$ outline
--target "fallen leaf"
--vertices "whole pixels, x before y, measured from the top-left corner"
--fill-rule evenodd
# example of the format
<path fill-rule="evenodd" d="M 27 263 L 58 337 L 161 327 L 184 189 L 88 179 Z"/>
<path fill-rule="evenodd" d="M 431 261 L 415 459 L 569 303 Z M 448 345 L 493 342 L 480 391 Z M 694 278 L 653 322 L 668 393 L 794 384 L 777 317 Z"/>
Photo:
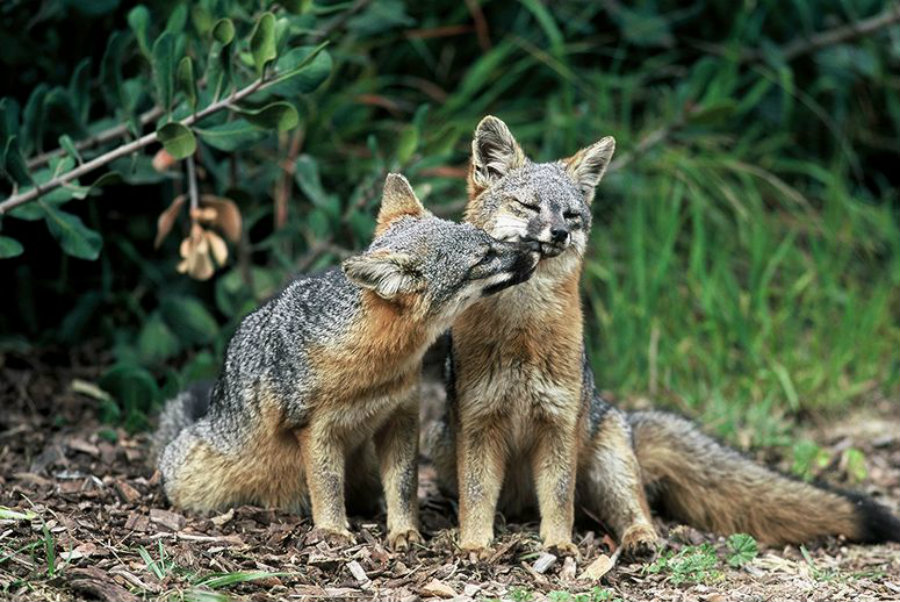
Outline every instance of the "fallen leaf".
<path fill-rule="evenodd" d="M 421 592 L 422 596 L 448 598 L 453 598 L 457 596 L 456 591 L 451 587 L 438 579 L 435 578 L 421 588 Z"/>
<path fill-rule="evenodd" d="M 602 554 L 584 569 L 579 579 L 598 580 L 608 573 L 613 567 L 615 563 L 611 557 L 604 554 Z"/>

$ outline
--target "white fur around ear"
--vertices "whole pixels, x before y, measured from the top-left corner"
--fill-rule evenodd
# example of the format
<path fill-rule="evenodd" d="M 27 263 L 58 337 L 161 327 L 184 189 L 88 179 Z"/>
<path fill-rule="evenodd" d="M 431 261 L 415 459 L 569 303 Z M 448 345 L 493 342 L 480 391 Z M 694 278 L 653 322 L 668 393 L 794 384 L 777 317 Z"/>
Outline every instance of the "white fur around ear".
<path fill-rule="evenodd" d="M 486 116 L 478 125 L 475 131 L 472 146 L 472 161 L 469 177 L 470 187 L 476 190 L 487 188 L 512 170 L 521 167 L 525 164 L 525 155 L 505 123 L 496 117 Z"/>
<path fill-rule="evenodd" d="M 580 150 L 574 155 L 563 161 L 569 175 L 578 185 L 588 203 L 593 200 L 595 188 L 602 178 L 609 165 L 615 150 L 615 141 L 613 137 L 607 136 L 590 146 Z"/>
<path fill-rule="evenodd" d="M 422 217 L 427 213 L 424 207 L 416 196 L 411 186 L 405 177 L 397 173 L 391 173 L 386 178 L 383 190 L 382 202 L 376 222 L 376 236 L 386 230 L 392 221 L 403 216 Z"/>
<path fill-rule="evenodd" d="M 342 264 L 342 269 L 349 280 L 362 287 L 372 290 L 381 297 L 385 299 L 392 299 L 398 295 L 419 292 L 423 286 L 415 267 L 414 260 L 409 256 L 404 254 L 376 251 L 375 253 L 352 257 L 345 260 Z"/>

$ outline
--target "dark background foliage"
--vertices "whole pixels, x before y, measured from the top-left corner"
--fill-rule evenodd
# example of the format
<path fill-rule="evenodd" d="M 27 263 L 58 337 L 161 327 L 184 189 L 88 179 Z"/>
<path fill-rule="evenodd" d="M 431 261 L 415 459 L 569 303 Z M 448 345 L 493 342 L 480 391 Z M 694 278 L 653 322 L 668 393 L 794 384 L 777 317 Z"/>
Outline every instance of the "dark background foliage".
<path fill-rule="evenodd" d="M 247 41 L 260 15 L 271 9 L 280 29 L 279 58 L 327 39 L 331 43 L 302 76 L 307 83 L 281 95 L 297 109 L 298 125 L 283 132 L 256 130 L 215 143 L 206 130 L 242 119 L 228 110 L 199 125 L 196 161 L 200 191 L 234 200 L 243 218 L 245 234 L 210 280 L 197 281 L 175 271 L 190 223 L 185 209 L 159 250 L 154 248 L 158 215 L 188 187 L 184 160 L 161 173 L 150 166 L 158 144 L 80 179 L 85 186 L 112 167 L 124 178 L 79 200 L 64 192 L 50 204 L 83 221 L 77 242 L 55 230 L 39 212 L 33 221 L 2 215 L 0 236 L 19 242 L 25 252 L 0 262 L 7 293 L 0 297 L 0 334 L 8 362 L 21 362 L 34 349 L 50 350 L 63 360 L 67 348 L 92 343 L 110 369 L 100 382 L 99 408 L 105 417 L 139 429 L 166 395 L 196 378 L 214 375 L 227 338 L 242 315 L 296 272 L 325 268 L 370 240 L 381 181 L 388 171 L 402 170 L 435 212 L 458 218 L 464 196 L 464 176 L 471 130 L 487 112 L 505 119 L 533 158 L 554 160 L 611 133 L 619 141 L 615 168 L 600 187 L 584 286 L 591 354 L 602 387 L 679 408 L 731 437 L 744 424 L 755 444 L 781 442 L 787 416 L 838 409 L 866 396 L 899 394 L 897 344 L 900 340 L 900 240 L 897 157 L 900 140 L 900 25 L 880 26 L 864 33 L 845 29 L 891 12 L 889 3 L 866 0 L 802 2 L 595 2 L 401 2 L 397 0 L 268 3 L 231 0 L 148 3 L 146 13 L 118 0 L 80 1 L 6 2 L 0 8 L 0 78 L 7 116 L 14 101 L 23 159 L 57 148 L 61 134 L 77 141 L 160 106 L 154 41 L 167 29 L 173 32 L 176 57 L 192 56 L 201 86 L 200 107 L 210 103 L 207 68 L 215 19 L 232 18 L 237 33 L 228 55 L 238 88 L 254 80 L 253 53 Z M 185 92 L 177 91 L 173 110 L 178 119 L 189 115 Z M 89 159 L 117 147 L 121 139 L 80 154 Z M 74 257 L 67 246 L 82 244 L 95 261 Z M 122 32 L 118 55 L 107 49 L 114 31 Z M 0 197 L 13 193 L 12 179 L 5 180 Z M 167 120 L 161 116 L 143 128 L 144 134 Z M 133 24 L 146 14 L 146 34 Z M 15 243 L 4 242 L 3 252 L 14 256 Z"/>

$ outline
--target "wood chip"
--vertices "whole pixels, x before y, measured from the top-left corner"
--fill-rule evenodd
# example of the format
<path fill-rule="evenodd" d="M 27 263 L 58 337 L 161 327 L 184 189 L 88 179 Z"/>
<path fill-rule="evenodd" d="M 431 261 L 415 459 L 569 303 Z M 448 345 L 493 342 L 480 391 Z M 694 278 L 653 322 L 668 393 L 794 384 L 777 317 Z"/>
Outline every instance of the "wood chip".
<path fill-rule="evenodd" d="M 355 560 L 348 562 L 347 567 L 350 572 L 357 581 L 361 583 L 365 583 L 369 581 L 369 579 L 365 571 L 359 563 Z"/>
<path fill-rule="evenodd" d="M 563 562 L 563 566 L 560 571 L 559 578 L 565 581 L 569 581 L 575 578 L 577 568 L 575 559 L 570 556 L 566 556 Z"/>
<path fill-rule="evenodd" d="M 420 589 L 421 595 L 428 597 L 453 598 L 457 596 L 456 591 L 451 587 L 445 583 L 437 579 L 433 579 Z"/>
<path fill-rule="evenodd" d="M 544 551 L 536 560 L 532 566 L 533 570 L 539 574 L 543 574 L 556 563 L 557 559 L 556 555 Z"/>
<path fill-rule="evenodd" d="M 230 508 L 228 511 L 220 515 L 214 517 L 210 519 L 212 523 L 218 527 L 221 527 L 233 519 L 234 515 L 234 508 Z"/>
<path fill-rule="evenodd" d="M 122 501 L 128 504 L 134 504 L 141 498 L 141 494 L 133 487 L 123 480 L 116 480 L 113 485 L 116 492 Z"/>
<path fill-rule="evenodd" d="M 186 520 L 184 516 L 158 508 L 152 508 L 150 511 L 150 521 L 154 524 L 165 528 L 171 531 L 179 531 L 184 527 Z"/>
<path fill-rule="evenodd" d="M 598 580 L 608 573 L 615 565 L 615 561 L 618 555 L 618 551 L 612 557 L 602 554 L 590 564 L 585 569 L 582 573 L 579 578 L 587 580 Z"/>
<path fill-rule="evenodd" d="M 75 438 L 68 441 L 67 446 L 71 450 L 87 454 L 95 458 L 100 456 L 100 451 L 98 447 L 85 441 L 82 439 Z"/>

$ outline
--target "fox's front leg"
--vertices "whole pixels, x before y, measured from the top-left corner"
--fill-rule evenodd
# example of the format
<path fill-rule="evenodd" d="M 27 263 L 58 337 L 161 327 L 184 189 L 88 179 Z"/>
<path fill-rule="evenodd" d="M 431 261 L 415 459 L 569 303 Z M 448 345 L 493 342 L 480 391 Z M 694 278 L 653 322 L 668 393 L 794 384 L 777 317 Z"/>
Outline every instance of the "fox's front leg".
<path fill-rule="evenodd" d="M 459 430 L 457 453 L 459 504 L 460 538 L 461 548 L 466 551 L 484 552 L 489 547 L 493 539 L 493 525 L 496 506 L 504 478 L 505 464 L 505 446 L 501 430 L 495 423 L 486 425 L 466 422 L 465 427 Z"/>
<path fill-rule="evenodd" d="M 345 469 L 345 449 L 342 441 L 337 438 L 333 432 L 324 425 L 313 423 L 299 432 L 297 436 L 301 451 L 312 510 L 313 522 L 315 527 L 348 539 L 352 539 L 346 514 L 344 495 Z"/>
<path fill-rule="evenodd" d="M 577 549 L 572 542 L 572 533 L 574 521 L 574 505 L 577 464 L 577 451 L 576 424 L 572 422 L 547 422 L 540 424 L 536 435 L 537 441 L 532 458 L 532 463 L 541 519 L 540 534 L 545 548 L 556 548 L 562 553 L 577 554 Z"/>
<path fill-rule="evenodd" d="M 412 398 L 397 410 L 375 434 L 374 438 L 387 509 L 387 542 L 390 547 L 399 550 L 407 549 L 410 544 L 422 541 L 418 528 L 418 500 L 417 496 L 418 474 L 418 440 L 419 430 L 418 407 L 416 399 Z"/>

